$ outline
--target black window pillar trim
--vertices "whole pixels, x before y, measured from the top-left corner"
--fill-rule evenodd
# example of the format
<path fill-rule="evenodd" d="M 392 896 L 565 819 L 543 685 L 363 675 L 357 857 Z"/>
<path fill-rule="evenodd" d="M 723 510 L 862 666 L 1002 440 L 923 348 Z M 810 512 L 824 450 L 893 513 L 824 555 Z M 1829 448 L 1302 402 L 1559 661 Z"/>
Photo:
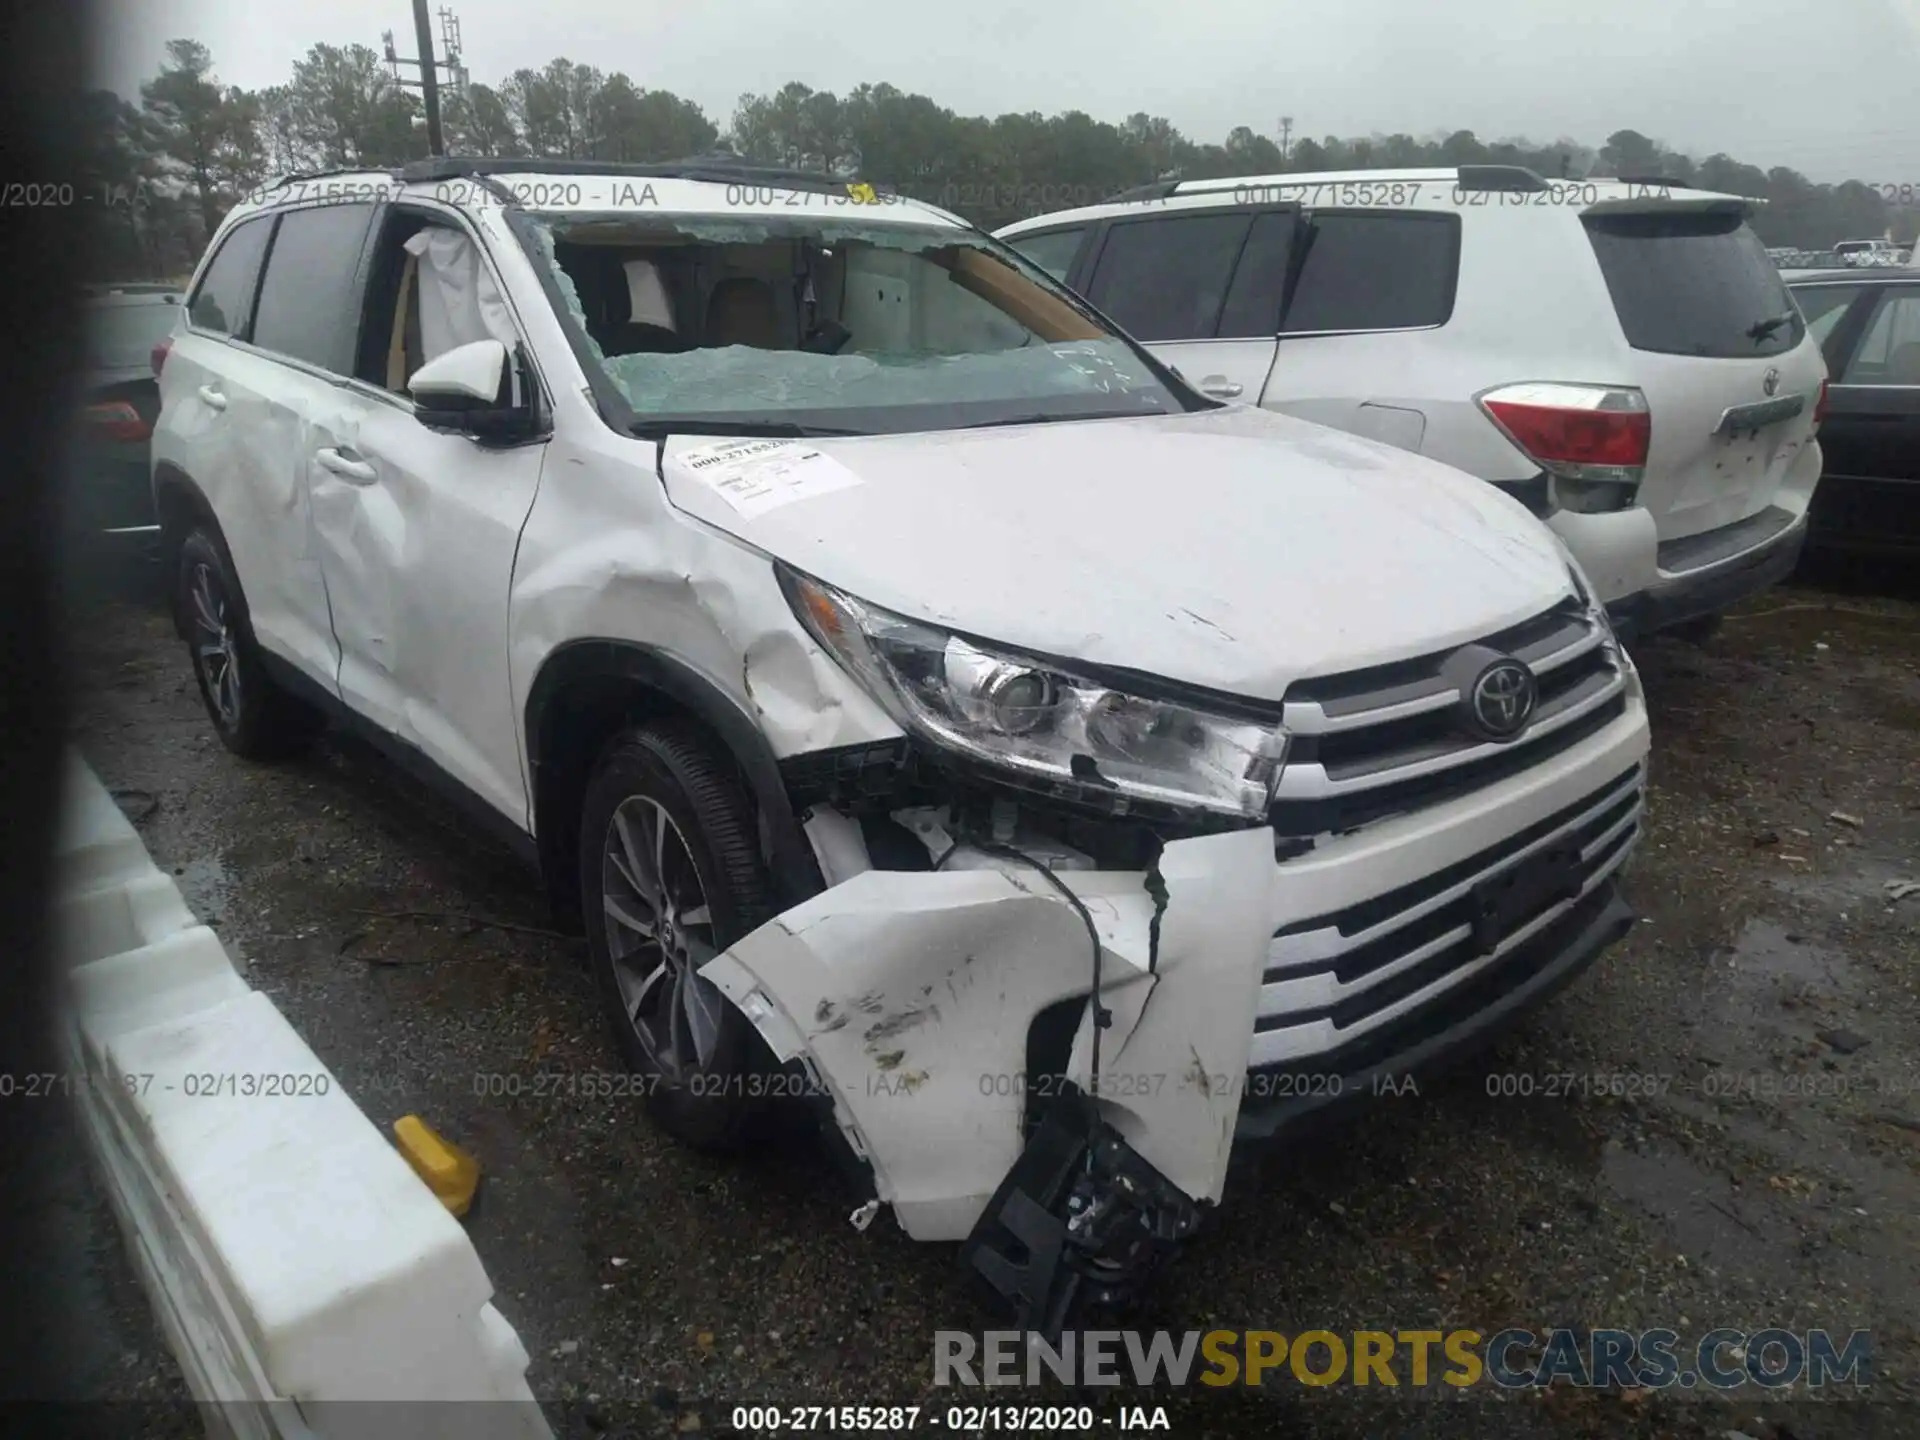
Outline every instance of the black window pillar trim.
<path fill-rule="evenodd" d="M 767 861 L 782 907 L 788 909 L 827 888 L 817 860 L 794 811 L 779 762 L 754 717 L 708 679 L 670 655 L 641 643 L 604 638 L 589 638 L 566 642 L 547 656 L 529 692 L 525 715 L 526 747 L 540 854 L 547 865 L 570 837 L 540 832 L 542 727 L 556 693 L 570 680 L 592 678 L 630 681 L 659 694 L 695 716 L 709 728 L 744 773 L 765 822 Z"/>
<path fill-rule="evenodd" d="M 503 217 L 533 269 L 541 290 L 585 377 L 589 393 L 605 425 L 621 435 L 631 436 L 639 416 L 594 357 L 587 335 L 575 319 L 534 230 L 541 223 L 516 204 L 503 206 Z"/>

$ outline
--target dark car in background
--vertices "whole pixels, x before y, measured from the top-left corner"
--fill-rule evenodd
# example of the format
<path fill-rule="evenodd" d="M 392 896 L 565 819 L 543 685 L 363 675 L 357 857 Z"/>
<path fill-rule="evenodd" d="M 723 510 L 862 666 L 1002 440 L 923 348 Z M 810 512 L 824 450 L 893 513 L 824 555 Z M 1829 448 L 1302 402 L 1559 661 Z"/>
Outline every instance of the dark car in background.
<path fill-rule="evenodd" d="M 155 360 L 171 333 L 183 299 L 179 287 L 161 284 L 132 284 L 90 289 L 83 299 L 84 326 L 77 461 L 61 493 L 64 526 L 77 560 L 116 557 L 149 551 L 159 539 L 149 472 L 149 441 L 160 406 Z"/>
<path fill-rule="evenodd" d="M 1920 554 L 1920 268 L 1901 270 L 1855 270 L 1792 278 L 1789 286 L 1810 330 L 1822 345 L 1830 376 L 1820 440 L 1825 459 L 1823 475 L 1812 504 L 1810 548 L 1866 554 Z"/>

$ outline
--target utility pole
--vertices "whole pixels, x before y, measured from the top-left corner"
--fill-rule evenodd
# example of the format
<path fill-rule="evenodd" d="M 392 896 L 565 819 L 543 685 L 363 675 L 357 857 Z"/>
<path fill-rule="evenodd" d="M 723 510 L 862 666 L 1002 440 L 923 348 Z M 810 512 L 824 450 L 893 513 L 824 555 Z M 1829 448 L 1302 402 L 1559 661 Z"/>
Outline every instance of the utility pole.
<path fill-rule="evenodd" d="M 1281 149 L 1283 164 L 1287 163 L 1290 159 L 1290 136 L 1294 118 L 1290 116 L 1283 116 L 1280 121 L 1281 137 Z"/>
<path fill-rule="evenodd" d="M 453 85 L 457 88 L 464 84 L 466 74 L 458 55 L 459 21 L 445 6 L 439 12 L 447 53 L 446 60 L 436 60 L 427 0 L 412 0 L 418 57 L 402 57 L 396 53 L 393 31 L 383 32 L 386 62 L 396 83 L 422 92 L 430 155 L 439 156 L 446 154 L 440 112 L 440 69 L 444 66 Z M 415 68 L 419 79 L 404 79 L 400 74 L 402 66 Z"/>
<path fill-rule="evenodd" d="M 418 61 L 425 108 L 430 154 L 440 156 L 445 154 L 438 98 L 438 84 L 427 0 L 412 0 L 419 53 Z"/>

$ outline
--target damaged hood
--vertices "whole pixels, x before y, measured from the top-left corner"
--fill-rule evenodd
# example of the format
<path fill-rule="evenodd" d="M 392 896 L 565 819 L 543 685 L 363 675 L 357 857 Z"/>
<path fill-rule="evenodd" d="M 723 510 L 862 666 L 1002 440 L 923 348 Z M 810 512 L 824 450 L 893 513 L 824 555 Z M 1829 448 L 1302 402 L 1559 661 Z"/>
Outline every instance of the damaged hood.
<path fill-rule="evenodd" d="M 1278 699 L 1293 680 L 1413 657 L 1482 637 L 1539 613 L 1572 591 L 1566 559 L 1547 529 L 1494 487 L 1429 459 L 1289 417 L 1240 407 L 1204 413 L 813 441 L 669 439 L 661 469 L 675 506 L 850 594 L 908 617 L 1022 650 L 1137 671 L 1249 697 Z"/>

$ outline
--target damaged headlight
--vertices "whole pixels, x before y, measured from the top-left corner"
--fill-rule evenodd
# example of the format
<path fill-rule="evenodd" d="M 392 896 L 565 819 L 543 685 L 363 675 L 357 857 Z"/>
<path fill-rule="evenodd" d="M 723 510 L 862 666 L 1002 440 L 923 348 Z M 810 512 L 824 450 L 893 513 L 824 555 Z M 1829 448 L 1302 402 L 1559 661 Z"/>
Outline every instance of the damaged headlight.
<path fill-rule="evenodd" d="M 1285 759 L 1286 736 L 1278 723 L 1211 712 L 1187 704 L 1126 693 L 1015 654 L 997 651 L 880 609 L 781 567 L 780 580 L 793 609 L 811 634 L 849 669 L 902 726 L 955 752 L 1051 786 L 1071 786 L 1122 801 L 1133 799 L 1201 809 L 1227 816 L 1264 819 Z"/>

